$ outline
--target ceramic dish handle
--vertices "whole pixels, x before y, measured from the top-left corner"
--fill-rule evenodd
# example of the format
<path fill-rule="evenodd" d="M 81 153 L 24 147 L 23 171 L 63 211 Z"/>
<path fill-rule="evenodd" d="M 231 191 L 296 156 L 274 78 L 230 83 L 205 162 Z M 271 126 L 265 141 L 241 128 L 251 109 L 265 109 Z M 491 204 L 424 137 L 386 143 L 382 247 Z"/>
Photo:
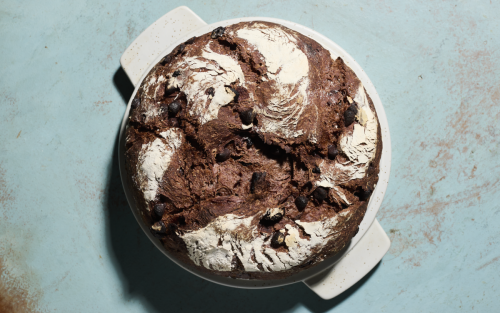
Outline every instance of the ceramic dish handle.
<path fill-rule="evenodd" d="M 377 265 L 390 248 L 390 239 L 380 225 L 376 218 L 370 227 L 355 247 L 334 265 L 322 272 L 304 281 L 306 285 L 322 298 L 326 300 L 330 299 L 345 291 L 359 281 Z"/>
<path fill-rule="evenodd" d="M 333 266 L 303 282 L 323 299 L 331 299 L 346 290 L 357 282 L 376 266 L 388 250 L 390 246 L 390 240 L 378 222 L 374 220 L 367 232 L 351 251 Z M 203 20 L 187 7 L 181 6 L 167 13 L 146 29 L 126 50 L 120 59 L 120 63 L 134 86 L 138 84 L 145 71 L 160 54 L 180 38 L 190 32 L 200 27 L 207 25 Z"/>
<path fill-rule="evenodd" d="M 171 45 L 181 37 L 198 28 L 207 25 L 202 19 L 186 6 L 180 6 L 164 15 L 145 30 L 132 42 L 120 58 L 120 64 L 135 87 L 138 84 L 145 71 L 149 66 L 165 49 Z"/>

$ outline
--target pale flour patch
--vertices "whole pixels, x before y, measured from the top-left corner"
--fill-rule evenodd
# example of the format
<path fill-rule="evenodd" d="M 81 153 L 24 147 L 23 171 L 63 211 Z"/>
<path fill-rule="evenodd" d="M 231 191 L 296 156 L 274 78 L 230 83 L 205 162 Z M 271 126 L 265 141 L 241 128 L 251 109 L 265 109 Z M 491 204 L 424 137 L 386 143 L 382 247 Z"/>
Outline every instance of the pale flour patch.
<path fill-rule="evenodd" d="M 205 47 L 201 56 L 186 58 L 182 60 L 175 66 L 180 72 L 179 76 L 171 78 L 168 83 L 168 88 L 178 88 L 185 93 L 188 101 L 188 109 L 190 114 L 197 117 L 202 125 L 211 120 L 216 119 L 220 108 L 226 105 L 233 100 L 235 94 L 226 86 L 238 81 L 243 86 L 245 82 L 244 75 L 238 62 L 229 56 L 216 53 L 210 50 L 208 45 Z M 208 95 L 205 91 L 210 87 L 214 88 L 214 93 L 213 97 Z"/>
<path fill-rule="evenodd" d="M 288 138 L 297 137 L 304 134 L 304 130 L 298 128 L 298 122 L 302 114 L 309 105 L 307 91 L 309 84 L 309 62 L 307 57 L 299 48 L 295 37 L 281 28 L 272 28 L 262 24 L 254 24 L 253 26 L 236 31 L 236 35 L 255 47 L 264 58 L 266 63 L 268 81 L 274 82 L 278 92 L 268 99 L 268 103 L 258 105 L 255 109 L 261 116 L 262 124 L 259 128 L 259 132 L 278 134 Z"/>
<path fill-rule="evenodd" d="M 180 147 L 182 143 L 182 132 L 170 129 L 160 134 L 165 140 L 157 137 L 154 141 L 147 144 L 143 144 L 141 151 L 139 154 L 137 165 L 137 175 L 136 179 L 144 195 L 146 202 L 154 200 L 157 194 L 158 187 L 163 178 L 164 173 L 168 169 L 171 159 L 175 153 Z"/>
<path fill-rule="evenodd" d="M 288 235 L 284 238 L 289 252 L 277 252 L 271 246 L 271 238 L 259 234 L 256 226 L 251 226 L 251 222 L 257 216 L 243 217 L 232 214 L 220 216 L 203 228 L 195 231 L 178 232 L 178 234 L 185 242 L 189 256 L 195 264 L 210 269 L 221 271 L 229 271 L 233 269 L 232 261 L 234 256 L 238 258 L 247 272 L 260 272 L 259 266 L 265 271 L 283 271 L 303 263 L 311 254 L 312 249 L 320 248 L 327 244 L 329 240 L 334 240 L 340 235 L 337 227 L 340 218 L 352 213 L 348 210 L 330 218 L 315 222 L 305 222 L 295 221 L 299 226 L 286 225 Z M 310 237 L 301 239 L 298 226 Z M 269 209 L 268 212 L 273 212 L 277 209 Z"/>
<path fill-rule="evenodd" d="M 157 106 L 155 101 L 156 95 L 160 88 L 165 87 L 161 83 L 167 81 L 164 75 L 156 76 L 155 75 L 150 77 L 148 81 L 144 85 L 143 90 L 144 98 L 141 105 L 145 106 L 144 107 L 145 121 L 146 123 L 150 121 L 161 113 Z M 149 96 L 151 87 L 155 88 L 154 91 L 153 96 Z"/>
<path fill-rule="evenodd" d="M 375 114 L 371 109 L 364 89 L 361 83 L 354 99 L 358 107 L 358 117 L 364 125 L 356 123 L 354 124 L 352 132 L 343 134 L 340 139 L 340 144 L 341 150 L 345 153 L 349 160 L 343 164 L 330 161 L 322 161 L 319 166 L 321 171 L 320 179 L 314 185 L 330 188 L 354 179 L 360 179 L 365 177 L 369 164 L 375 156 L 376 152 L 378 123 Z M 340 198 L 344 195 L 337 191 Z"/>

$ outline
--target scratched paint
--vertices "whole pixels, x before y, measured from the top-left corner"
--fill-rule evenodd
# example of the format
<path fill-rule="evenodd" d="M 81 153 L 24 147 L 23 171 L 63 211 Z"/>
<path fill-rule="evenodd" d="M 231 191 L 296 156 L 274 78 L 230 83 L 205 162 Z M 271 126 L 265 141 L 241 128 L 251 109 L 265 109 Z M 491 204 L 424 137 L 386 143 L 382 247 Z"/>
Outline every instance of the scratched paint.
<path fill-rule="evenodd" d="M 496 312 L 499 305 L 500 248 L 499 162 L 500 76 L 500 4 L 484 1 L 448 3 L 432 1 L 302 1 L 294 0 L 183 1 L 208 23 L 241 16 L 269 16 L 293 21 L 312 28 L 332 39 L 350 53 L 366 71 L 379 92 L 389 120 L 393 149 L 393 161 L 390 184 L 378 218 L 392 241 L 391 249 L 378 267 L 359 283 L 336 299 L 323 301 L 301 284 L 270 290 L 245 291 L 218 286 L 195 277 L 177 267 L 154 248 L 138 227 L 127 206 L 121 186 L 116 160 L 116 137 L 131 87 L 119 65 L 119 57 L 129 43 L 156 19 L 180 3 L 172 1 L 49 1 L 3 2 L 0 14 L 0 69 L 0 216 L 0 311 L 35 312 L 115 312 L 267 312 L 403 312 Z"/>

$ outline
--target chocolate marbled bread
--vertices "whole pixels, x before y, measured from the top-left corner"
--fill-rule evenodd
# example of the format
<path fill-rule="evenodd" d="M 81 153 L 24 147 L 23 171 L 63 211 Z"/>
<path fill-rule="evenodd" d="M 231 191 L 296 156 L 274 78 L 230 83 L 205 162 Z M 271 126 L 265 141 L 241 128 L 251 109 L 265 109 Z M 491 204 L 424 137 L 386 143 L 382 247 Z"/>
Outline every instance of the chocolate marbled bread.
<path fill-rule="evenodd" d="M 126 135 L 126 166 L 144 221 L 168 250 L 184 263 L 219 275 L 251 279 L 268 279 L 285 277 L 309 267 L 340 251 L 357 232 L 366 210 L 371 193 L 377 183 L 382 146 L 380 129 L 373 103 L 355 74 L 340 58 L 333 60 L 328 51 L 315 41 L 280 25 L 264 22 L 251 22 L 235 24 L 189 40 L 177 47 L 150 71 L 140 87 L 133 101 Z"/>

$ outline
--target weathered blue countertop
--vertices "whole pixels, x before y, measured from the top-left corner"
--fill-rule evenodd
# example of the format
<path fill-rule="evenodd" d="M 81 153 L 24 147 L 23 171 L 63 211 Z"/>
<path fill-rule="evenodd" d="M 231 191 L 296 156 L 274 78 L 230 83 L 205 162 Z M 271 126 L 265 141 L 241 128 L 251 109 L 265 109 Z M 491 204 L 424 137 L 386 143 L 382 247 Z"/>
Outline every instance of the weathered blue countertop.
<path fill-rule="evenodd" d="M 0 3 L 0 278 L 0 311 L 29 312 L 381 312 L 498 312 L 500 304 L 500 203 L 500 104 L 500 3 L 492 1 L 461 1 L 454 3 L 431 1 L 283 1 L 125 1 L 7 1 Z M 118 130 L 132 87 L 119 64 L 119 57 L 131 41 L 159 17 L 179 5 L 187 5 L 208 23 L 242 16 L 269 16 L 293 21 L 315 29 L 340 45 L 360 63 L 378 90 L 386 111 L 391 131 L 393 154 L 391 179 L 378 219 L 392 240 L 391 250 L 370 274 L 342 295 L 330 301 L 323 301 L 302 284 L 267 290 L 237 290 L 209 283 L 182 270 L 157 251 L 138 226 L 126 202 L 119 177 L 116 152 Z"/>

